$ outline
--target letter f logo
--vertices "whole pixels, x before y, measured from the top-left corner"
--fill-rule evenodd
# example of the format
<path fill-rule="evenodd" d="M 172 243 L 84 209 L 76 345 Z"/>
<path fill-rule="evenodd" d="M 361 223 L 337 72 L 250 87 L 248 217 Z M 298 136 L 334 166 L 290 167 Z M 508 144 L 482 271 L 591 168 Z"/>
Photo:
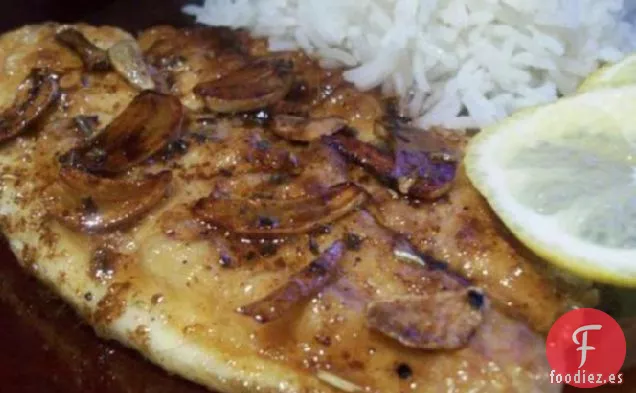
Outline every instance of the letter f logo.
<path fill-rule="evenodd" d="M 575 344 L 580 345 L 577 349 L 577 351 L 581 351 L 581 362 L 578 368 L 582 368 L 586 362 L 587 351 L 595 350 L 597 348 L 587 345 L 588 341 L 588 331 L 593 330 L 597 331 L 602 329 L 602 325 L 587 325 L 581 327 L 573 332 L 572 339 Z M 580 343 L 577 337 L 582 332 L 582 339 Z"/>

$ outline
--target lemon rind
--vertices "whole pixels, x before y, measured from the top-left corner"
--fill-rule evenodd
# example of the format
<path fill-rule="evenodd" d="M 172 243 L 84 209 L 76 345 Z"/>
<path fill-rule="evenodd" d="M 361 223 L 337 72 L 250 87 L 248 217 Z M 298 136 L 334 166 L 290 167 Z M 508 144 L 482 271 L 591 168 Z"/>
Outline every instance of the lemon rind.
<path fill-rule="evenodd" d="M 538 255 L 551 263 L 580 277 L 624 287 L 636 287 L 636 250 L 616 250 L 594 245 L 587 246 L 579 239 L 563 231 L 556 240 L 548 241 L 544 237 L 533 234 L 540 228 L 526 229 L 526 220 L 520 220 L 512 214 L 522 212 L 535 217 L 534 222 L 549 226 L 549 220 L 533 212 L 514 200 L 510 193 L 499 193 L 494 189 L 500 186 L 491 178 L 496 178 L 491 171 L 483 170 L 489 166 L 484 165 L 502 144 L 506 142 L 508 133 L 516 130 L 508 130 L 527 121 L 532 117 L 544 115 L 546 108 L 553 110 L 553 105 L 567 106 L 575 105 L 580 101 L 599 99 L 608 94 L 614 95 L 619 94 L 629 96 L 636 101 L 636 87 L 630 86 L 622 88 L 604 89 L 565 98 L 554 104 L 526 109 L 517 113 L 496 125 L 482 130 L 469 144 L 465 160 L 468 175 L 472 183 L 484 196 L 491 207 L 506 225 L 524 244 Z M 568 252 L 567 247 L 583 245 L 583 251 Z M 625 260 L 634 261 L 627 270 Z M 602 258 L 598 255 L 611 255 L 611 258 Z M 581 256 L 583 252 L 587 257 Z"/>
<path fill-rule="evenodd" d="M 607 88 L 614 88 L 626 85 L 624 82 L 616 82 L 615 79 L 622 69 L 632 66 L 636 72 L 636 54 L 627 57 L 620 62 L 606 65 L 591 73 L 579 86 L 576 93 L 583 93 L 598 89 Z M 636 74 L 634 80 L 632 83 L 636 83 Z"/>

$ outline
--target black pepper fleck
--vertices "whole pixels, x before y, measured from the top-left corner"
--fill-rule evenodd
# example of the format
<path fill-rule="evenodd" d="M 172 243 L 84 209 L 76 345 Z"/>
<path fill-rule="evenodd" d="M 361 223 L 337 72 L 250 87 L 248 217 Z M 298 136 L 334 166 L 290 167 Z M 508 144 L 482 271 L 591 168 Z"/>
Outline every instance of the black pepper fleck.
<path fill-rule="evenodd" d="M 189 144 L 187 140 L 182 139 L 178 139 L 178 140 L 171 142 L 164 150 L 161 155 L 164 160 L 168 160 L 176 157 L 184 155 L 189 150 Z"/>
<path fill-rule="evenodd" d="M 92 164 L 98 166 L 102 164 L 106 161 L 107 155 L 108 155 L 106 151 L 101 148 L 97 147 L 93 147 L 85 154 L 85 158 Z"/>
<path fill-rule="evenodd" d="M 233 175 L 233 171 L 231 169 L 225 168 L 221 168 L 219 171 L 220 175 L 226 177 L 230 177 Z"/>
<path fill-rule="evenodd" d="M 259 216 L 257 219 L 257 226 L 260 228 L 265 228 L 269 229 L 274 228 L 278 226 L 278 221 L 277 219 L 273 217 L 263 216 Z"/>
<path fill-rule="evenodd" d="M 308 246 L 310 251 L 314 256 L 318 256 L 320 253 L 319 246 L 315 238 L 311 236 L 309 237 Z"/>
<path fill-rule="evenodd" d="M 398 374 L 399 378 L 405 380 L 411 378 L 413 374 L 413 372 L 411 368 L 408 364 L 404 363 L 400 363 L 396 368 L 396 373 Z"/>
<path fill-rule="evenodd" d="M 349 232 L 345 234 L 344 239 L 346 247 L 350 250 L 354 251 L 358 251 L 360 250 L 363 239 L 358 235 L 357 234 Z"/>
<path fill-rule="evenodd" d="M 86 197 L 81 199 L 83 211 L 87 214 L 96 214 L 98 211 L 98 207 L 95 202 L 91 197 Z"/>
<path fill-rule="evenodd" d="M 205 143 L 208 139 L 209 138 L 205 135 L 201 133 L 197 132 L 193 132 L 189 134 L 190 138 L 196 142 L 197 144 L 201 144 Z"/>
<path fill-rule="evenodd" d="M 229 255 L 225 254 L 223 254 L 220 256 L 219 263 L 220 265 L 225 268 L 228 268 L 232 266 L 232 259 Z"/>
<path fill-rule="evenodd" d="M 278 245 L 273 242 L 269 241 L 264 241 L 259 247 L 259 253 L 264 257 L 271 256 L 275 255 L 278 250 Z"/>
<path fill-rule="evenodd" d="M 307 81 L 303 80 L 300 80 L 295 82 L 286 97 L 287 100 L 295 101 L 299 101 L 303 99 L 306 95 L 309 90 L 309 86 Z"/>
<path fill-rule="evenodd" d="M 424 260 L 428 267 L 429 267 L 434 270 L 448 270 L 448 263 L 444 261 L 441 261 L 427 254 L 419 253 L 417 254 Z"/>
<path fill-rule="evenodd" d="M 84 295 L 84 299 L 89 302 L 91 302 L 93 299 L 93 294 L 90 292 L 86 292 Z"/>
<path fill-rule="evenodd" d="M 350 127 L 346 127 L 340 131 L 341 134 L 348 137 L 357 137 L 359 133 L 355 128 Z"/>
<path fill-rule="evenodd" d="M 156 294 L 154 294 L 151 298 L 151 303 L 152 305 L 156 305 L 162 303 L 164 300 L 164 298 L 162 294 L 158 293 Z"/>
<path fill-rule="evenodd" d="M 323 225 L 319 225 L 313 232 L 314 234 L 319 235 L 323 234 L 327 234 L 331 233 L 331 226 L 327 224 L 321 224 Z"/>
<path fill-rule="evenodd" d="M 484 294 L 480 291 L 476 289 L 469 289 L 467 294 L 469 303 L 474 309 L 479 310 L 483 307 L 485 301 Z"/>
<path fill-rule="evenodd" d="M 332 340 L 330 336 L 324 335 L 319 335 L 321 334 L 317 335 L 314 338 L 317 342 L 327 347 L 330 347 L 332 343 Z"/>
<path fill-rule="evenodd" d="M 314 275 L 319 276 L 325 276 L 328 272 L 327 268 L 322 264 L 320 260 L 316 260 L 312 262 L 311 262 L 309 266 L 309 272 Z"/>

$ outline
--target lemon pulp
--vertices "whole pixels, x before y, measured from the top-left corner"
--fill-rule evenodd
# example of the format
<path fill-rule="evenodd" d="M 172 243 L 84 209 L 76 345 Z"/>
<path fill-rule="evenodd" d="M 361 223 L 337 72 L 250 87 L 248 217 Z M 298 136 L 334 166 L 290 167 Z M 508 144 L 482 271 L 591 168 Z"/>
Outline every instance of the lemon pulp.
<path fill-rule="evenodd" d="M 586 278 L 626 286 L 636 286 L 636 86 L 595 91 L 565 98 L 553 104 L 523 112 L 483 131 L 470 142 L 467 153 L 466 164 L 470 179 L 486 198 L 494 210 L 518 238 L 535 252 L 561 267 Z"/>

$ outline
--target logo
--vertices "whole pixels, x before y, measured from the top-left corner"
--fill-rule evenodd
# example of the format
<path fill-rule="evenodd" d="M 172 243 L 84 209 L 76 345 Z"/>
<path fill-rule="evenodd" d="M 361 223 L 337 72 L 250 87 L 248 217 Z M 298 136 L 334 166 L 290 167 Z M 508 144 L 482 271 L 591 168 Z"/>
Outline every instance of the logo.
<path fill-rule="evenodd" d="M 587 359 L 587 351 L 591 350 L 595 350 L 596 348 L 587 345 L 588 341 L 588 330 L 601 330 L 603 325 L 587 325 L 581 327 L 573 332 L 572 339 L 575 344 L 582 344 L 577 349 L 577 351 L 582 351 L 581 360 L 579 367 L 579 369 L 583 367 Z M 582 332 L 583 339 L 582 343 L 578 341 L 577 335 Z"/>
<path fill-rule="evenodd" d="M 626 343 L 624 334 L 618 323 L 610 315 L 595 309 L 579 309 L 567 313 L 557 320 L 549 332 L 546 344 L 546 352 L 549 363 L 552 369 L 550 377 L 552 383 L 563 383 L 580 388 L 591 388 L 609 384 L 621 384 L 623 376 L 619 372 L 624 363 L 626 351 Z"/>

